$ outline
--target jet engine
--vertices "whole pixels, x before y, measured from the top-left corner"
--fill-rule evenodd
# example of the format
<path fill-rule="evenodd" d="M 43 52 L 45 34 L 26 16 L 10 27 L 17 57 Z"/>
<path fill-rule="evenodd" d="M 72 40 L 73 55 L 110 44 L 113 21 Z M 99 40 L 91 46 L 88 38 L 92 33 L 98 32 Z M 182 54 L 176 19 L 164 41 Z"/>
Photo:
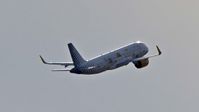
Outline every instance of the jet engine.
<path fill-rule="evenodd" d="M 136 68 L 140 69 L 141 68 L 146 67 L 149 63 L 149 59 L 147 58 L 145 59 L 144 59 L 136 61 L 133 62 Z"/>

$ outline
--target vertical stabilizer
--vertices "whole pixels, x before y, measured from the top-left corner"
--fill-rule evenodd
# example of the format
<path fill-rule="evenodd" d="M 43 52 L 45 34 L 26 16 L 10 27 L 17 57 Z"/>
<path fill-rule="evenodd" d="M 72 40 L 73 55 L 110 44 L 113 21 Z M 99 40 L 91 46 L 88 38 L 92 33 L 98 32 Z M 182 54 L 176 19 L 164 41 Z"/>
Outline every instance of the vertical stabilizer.
<path fill-rule="evenodd" d="M 74 63 L 75 67 L 79 66 L 83 63 L 86 62 L 82 57 L 77 50 L 73 45 L 72 43 L 69 43 L 68 46 L 72 59 Z"/>

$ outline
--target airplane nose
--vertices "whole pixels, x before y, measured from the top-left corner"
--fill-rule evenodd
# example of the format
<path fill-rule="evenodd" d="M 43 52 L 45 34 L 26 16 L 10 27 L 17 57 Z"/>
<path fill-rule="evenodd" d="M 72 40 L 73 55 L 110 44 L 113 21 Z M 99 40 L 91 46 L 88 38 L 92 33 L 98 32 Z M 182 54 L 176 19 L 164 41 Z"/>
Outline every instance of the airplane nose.
<path fill-rule="evenodd" d="M 136 41 L 137 44 L 138 42 L 138 44 L 143 42 L 140 41 Z"/>
<path fill-rule="evenodd" d="M 146 54 L 147 54 L 149 50 L 147 46 L 146 49 Z"/>
<path fill-rule="evenodd" d="M 147 46 L 143 43 L 143 47 L 146 55 L 147 52 L 148 53 L 149 50 Z"/>

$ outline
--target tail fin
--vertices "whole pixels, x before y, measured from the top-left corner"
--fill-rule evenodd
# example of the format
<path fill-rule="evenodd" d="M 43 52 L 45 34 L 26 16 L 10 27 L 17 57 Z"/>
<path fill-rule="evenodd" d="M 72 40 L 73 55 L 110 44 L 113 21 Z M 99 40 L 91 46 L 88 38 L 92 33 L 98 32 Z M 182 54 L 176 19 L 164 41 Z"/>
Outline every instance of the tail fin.
<path fill-rule="evenodd" d="M 72 43 L 69 43 L 68 46 L 71 56 L 75 66 L 76 67 L 80 65 L 85 62 L 86 62 L 82 57 L 77 50 L 73 45 Z"/>

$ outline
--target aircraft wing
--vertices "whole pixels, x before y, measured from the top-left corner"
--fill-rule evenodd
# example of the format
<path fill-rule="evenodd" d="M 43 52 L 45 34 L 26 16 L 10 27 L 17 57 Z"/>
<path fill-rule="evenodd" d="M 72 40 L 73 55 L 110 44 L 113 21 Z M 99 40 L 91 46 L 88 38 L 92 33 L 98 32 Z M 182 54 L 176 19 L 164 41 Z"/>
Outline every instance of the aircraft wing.
<path fill-rule="evenodd" d="M 71 62 L 49 62 L 45 61 L 41 55 L 40 56 L 40 57 L 42 61 L 44 64 L 53 65 L 59 65 L 67 67 L 67 66 L 71 66 L 75 65 Z"/>
<path fill-rule="evenodd" d="M 158 52 L 158 54 L 154 55 L 153 55 L 146 57 L 137 58 L 133 60 L 134 62 L 147 59 L 161 55 L 162 53 L 158 46 L 156 44 L 156 48 Z"/>

